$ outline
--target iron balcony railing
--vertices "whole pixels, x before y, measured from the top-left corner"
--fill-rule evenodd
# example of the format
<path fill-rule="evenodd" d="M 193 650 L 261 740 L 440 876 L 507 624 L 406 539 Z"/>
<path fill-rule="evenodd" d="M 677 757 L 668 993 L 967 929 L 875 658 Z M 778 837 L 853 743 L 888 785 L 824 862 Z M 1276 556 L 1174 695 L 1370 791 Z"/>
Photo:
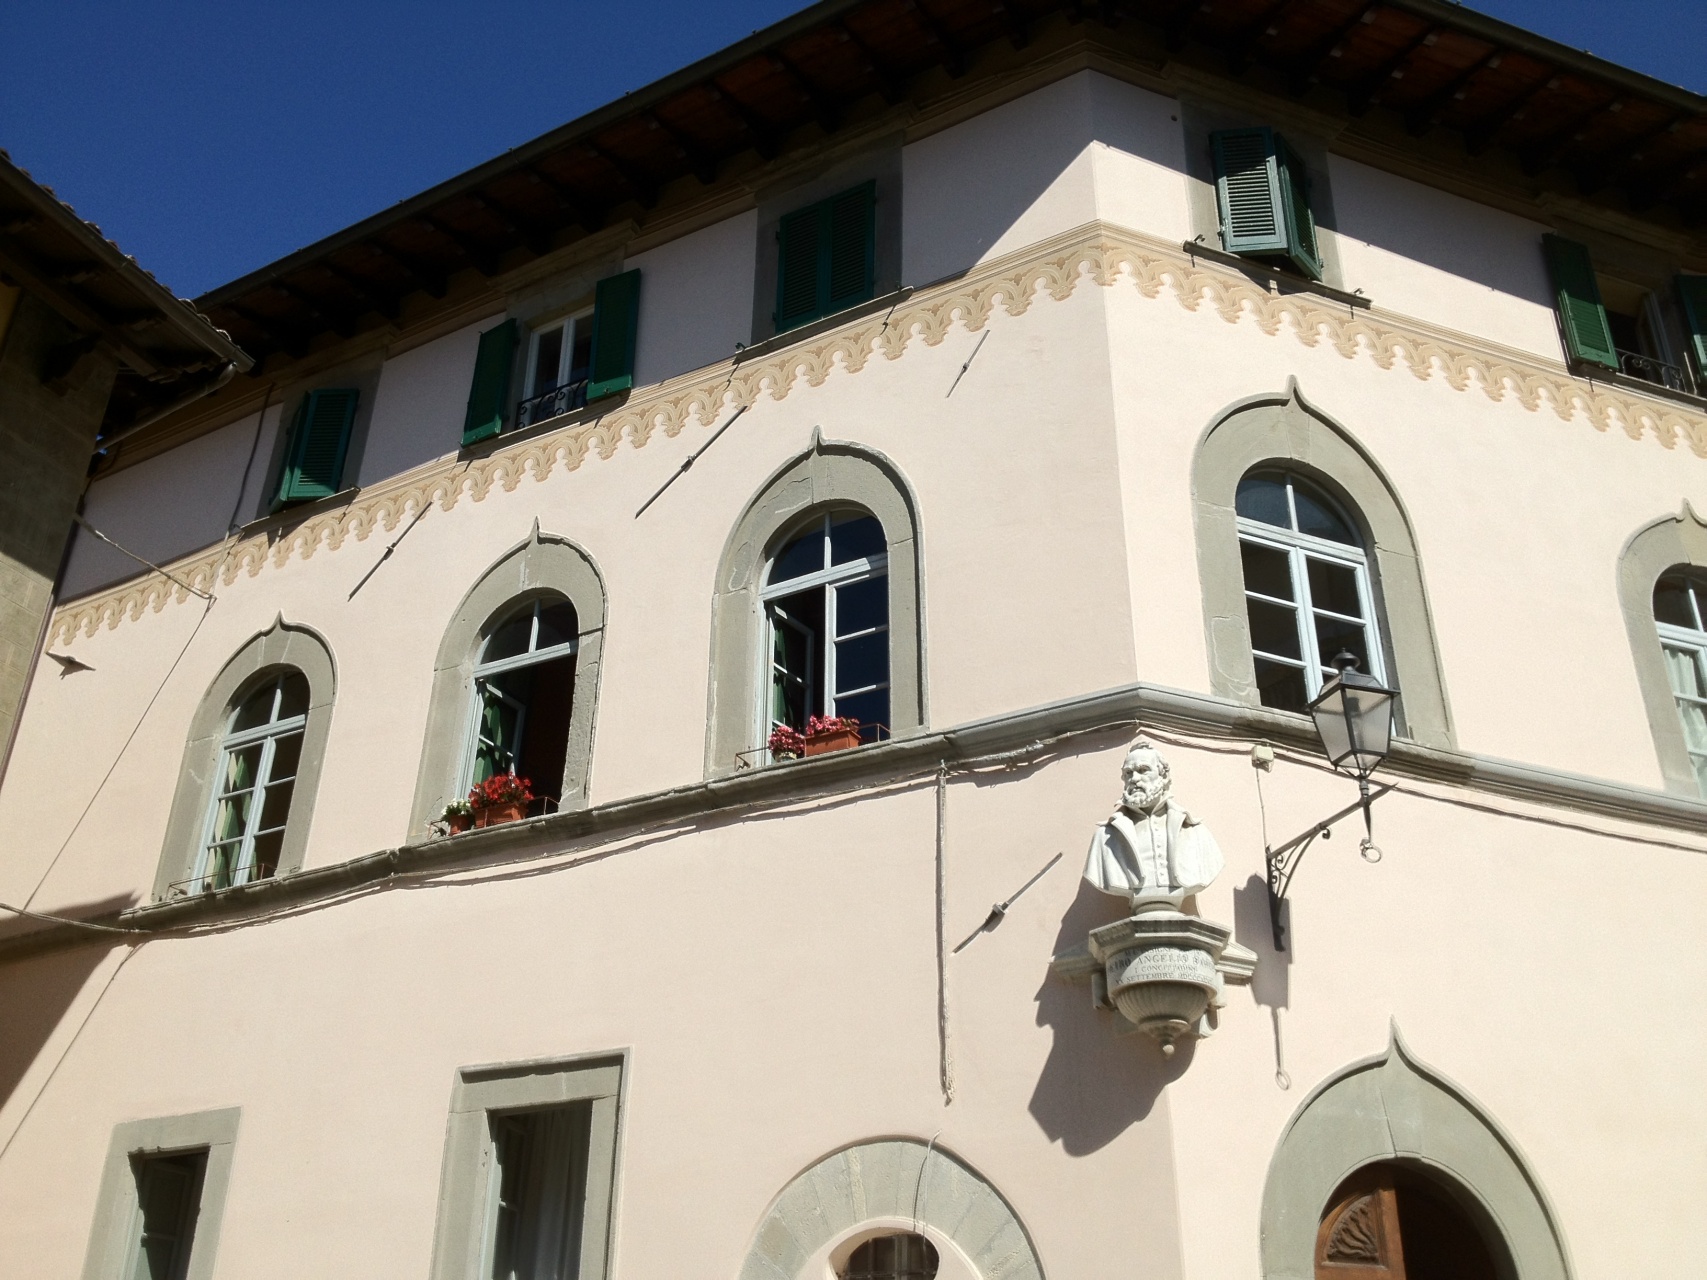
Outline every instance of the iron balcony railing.
<path fill-rule="evenodd" d="M 1697 394 L 1695 382 L 1688 369 L 1681 366 L 1670 364 L 1644 354 L 1616 349 L 1620 371 L 1627 376 L 1675 391 L 1691 394 Z"/>
<path fill-rule="evenodd" d="M 585 406 L 587 401 L 588 379 L 582 379 L 552 389 L 530 399 L 522 401 L 518 408 L 517 429 L 536 424 Z"/>

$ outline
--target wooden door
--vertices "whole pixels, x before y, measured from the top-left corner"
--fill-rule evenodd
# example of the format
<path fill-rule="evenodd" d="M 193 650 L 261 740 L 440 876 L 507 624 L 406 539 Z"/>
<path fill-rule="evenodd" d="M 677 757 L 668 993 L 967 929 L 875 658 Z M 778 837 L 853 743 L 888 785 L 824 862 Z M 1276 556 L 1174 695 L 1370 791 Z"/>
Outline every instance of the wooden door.
<path fill-rule="evenodd" d="M 1316 1280 L 1406 1280 L 1396 1189 L 1390 1167 L 1376 1166 L 1355 1175 L 1340 1187 L 1319 1227 L 1315 1255 Z"/>

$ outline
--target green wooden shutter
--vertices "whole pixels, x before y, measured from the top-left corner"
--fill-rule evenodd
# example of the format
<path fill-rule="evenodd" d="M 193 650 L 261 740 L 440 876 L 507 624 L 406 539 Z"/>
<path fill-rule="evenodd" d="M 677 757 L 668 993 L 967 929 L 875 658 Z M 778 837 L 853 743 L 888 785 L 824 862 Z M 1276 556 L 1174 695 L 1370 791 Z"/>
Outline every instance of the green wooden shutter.
<path fill-rule="evenodd" d="M 590 374 L 587 397 L 590 402 L 632 388 L 636 353 L 640 270 L 633 269 L 600 281 L 596 287 Z"/>
<path fill-rule="evenodd" d="M 1555 293 L 1556 305 L 1570 359 L 1618 369 L 1618 361 L 1608 321 L 1587 249 L 1579 243 L 1549 233 L 1543 235 L 1543 248 Z"/>
<path fill-rule="evenodd" d="M 1264 127 L 1213 132 L 1211 139 L 1223 244 L 1229 253 L 1269 255 L 1289 250 L 1287 231 L 1288 218 L 1273 130 Z"/>
<path fill-rule="evenodd" d="M 277 498 L 279 504 L 306 501 L 328 496 L 339 490 L 348 444 L 359 397 L 357 389 L 320 389 L 309 393 L 304 399 L 294 420 Z"/>
<path fill-rule="evenodd" d="M 493 328 L 482 332 L 466 410 L 462 441 L 465 447 L 499 434 L 503 426 L 507 409 L 517 336 L 517 326 L 514 319 L 507 319 Z"/>
<path fill-rule="evenodd" d="M 875 182 L 868 182 L 828 199 L 824 231 L 827 240 L 826 257 L 827 284 L 824 314 L 829 314 L 871 299 L 874 289 L 874 246 Z"/>
<path fill-rule="evenodd" d="M 778 297 L 774 320 L 777 331 L 782 332 L 825 314 L 826 300 L 820 297 L 820 281 L 824 274 L 820 268 L 820 249 L 827 239 L 821 228 L 827 212 L 826 203 L 820 202 L 782 217 L 778 232 Z"/>
<path fill-rule="evenodd" d="M 1676 287 L 1689 335 L 1689 347 L 1694 360 L 1698 390 L 1707 393 L 1707 275 L 1679 274 L 1676 278 Z"/>
<path fill-rule="evenodd" d="M 876 187 L 874 180 L 788 214 L 780 220 L 778 232 L 778 293 L 774 320 L 779 333 L 871 299 L 875 290 L 875 209 Z"/>
<path fill-rule="evenodd" d="M 1298 270 L 1313 279 L 1320 280 L 1322 271 L 1315 226 L 1309 200 L 1310 184 L 1307 169 L 1302 158 L 1277 134 L 1274 139 L 1278 172 L 1282 190 L 1282 211 L 1285 216 L 1289 259 Z"/>

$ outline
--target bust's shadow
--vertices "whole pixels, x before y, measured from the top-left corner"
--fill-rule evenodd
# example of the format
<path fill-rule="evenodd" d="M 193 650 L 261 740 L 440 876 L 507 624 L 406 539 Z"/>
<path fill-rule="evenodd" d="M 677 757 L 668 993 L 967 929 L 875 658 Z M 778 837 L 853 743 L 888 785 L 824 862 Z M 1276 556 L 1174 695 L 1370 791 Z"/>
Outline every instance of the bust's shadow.
<path fill-rule="evenodd" d="M 1053 1029 L 1053 1043 L 1027 1107 L 1047 1136 L 1072 1156 L 1089 1155 L 1111 1143 L 1131 1125 L 1148 1117 L 1164 1087 L 1189 1069 L 1197 1041 L 1189 1036 L 1180 1042 L 1172 1058 L 1164 1057 L 1157 1041 L 1143 1033 L 1117 1034 L 1118 1016 L 1092 1007 L 1089 983 L 1069 981 L 1049 973 L 1036 993 L 1038 1025 Z M 1064 917 L 1054 945 L 1054 954 L 1084 945 L 1090 929 L 1121 919 L 1128 913 L 1122 900 L 1097 890 L 1081 879 L 1077 896 Z"/>

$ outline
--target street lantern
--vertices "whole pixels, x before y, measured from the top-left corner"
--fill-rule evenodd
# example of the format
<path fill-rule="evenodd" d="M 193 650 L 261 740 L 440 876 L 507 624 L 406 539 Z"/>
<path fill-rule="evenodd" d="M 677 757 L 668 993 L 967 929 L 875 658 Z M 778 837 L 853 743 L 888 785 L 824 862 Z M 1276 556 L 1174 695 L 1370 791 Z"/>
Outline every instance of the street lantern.
<path fill-rule="evenodd" d="M 1359 849 L 1366 861 L 1379 862 L 1381 855 L 1373 840 L 1371 803 L 1393 788 L 1389 785 L 1372 792 L 1368 778 L 1390 753 L 1395 698 L 1399 695 L 1372 676 L 1359 672 L 1355 656 L 1342 650 L 1333 660 L 1339 673 L 1328 681 L 1308 708 L 1329 761 L 1335 769 L 1351 773 L 1358 781 L 1359 800 L 1278 847 L 1265 849 L 1271 922 L 1276 951 L 1287 949 L 1281 911 L 1294 873 L 1311 843 L 1318 838 L 1328 839 L 1334 823 L 1361 808 L 1366 832 Z"/>
<path fill-rule="evenodd" d="M 1356 658 L 1344 650 L 1333 659 L 1340 673 L 1329 680 L 1308 707 L 1331 765 L 1354 774 L 1365 787 L 1367 778 L 1389 753 L 1396 691 L 1383 686 L 1379 680 L 1358 671 Z"/>

